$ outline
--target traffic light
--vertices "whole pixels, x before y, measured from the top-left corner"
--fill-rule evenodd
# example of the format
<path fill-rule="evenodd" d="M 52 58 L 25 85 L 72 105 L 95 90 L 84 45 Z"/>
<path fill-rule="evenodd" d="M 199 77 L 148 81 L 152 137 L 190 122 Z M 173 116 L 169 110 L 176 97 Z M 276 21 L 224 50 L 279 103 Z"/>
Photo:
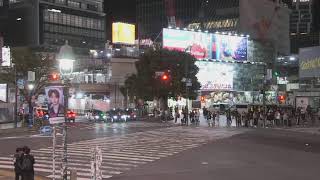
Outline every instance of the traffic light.
<path fill-rule="evenodd" d="M 287 98 L 283 95 L 279 95 L 278 98 L 278 100 L 280 104 L 284 104 L 286 99 Z"/>
<path fill-rule="evenodd" d="M 205 97 L 203 96 L 201 96 L 201 102 L 204 102 L 205 101 Z"/>
<path fill-rule="evenodd" d="M 164 73 L 161 77 L 161 78 L 163 81 L 167 81 L 169 79 L 168 75 Z"/>
<path fill-rule="evenodd" d="M 280 73 L 276 71 L 274 72 L 274 76 L 279 77 L 280 75 Z"/>
<path fill-rule="evenodd" d="M 53 73 L 49 75 L 48 78 L 50 81 L 56 81 L 60 80 L 60 75 L 57 73 Z"/>

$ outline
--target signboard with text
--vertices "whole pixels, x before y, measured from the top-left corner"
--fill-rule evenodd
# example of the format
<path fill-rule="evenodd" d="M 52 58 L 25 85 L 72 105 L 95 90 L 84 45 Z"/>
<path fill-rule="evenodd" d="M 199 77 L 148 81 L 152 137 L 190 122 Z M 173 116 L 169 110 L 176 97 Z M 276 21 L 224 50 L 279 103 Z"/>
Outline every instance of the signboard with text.
<path fill-rule="evenodd" d="M 301 48 L 300 47 L 299 54 L 299 77 L 302 78 L 309 78 L 320 77 L 320 46 L 315 47 Z"/>

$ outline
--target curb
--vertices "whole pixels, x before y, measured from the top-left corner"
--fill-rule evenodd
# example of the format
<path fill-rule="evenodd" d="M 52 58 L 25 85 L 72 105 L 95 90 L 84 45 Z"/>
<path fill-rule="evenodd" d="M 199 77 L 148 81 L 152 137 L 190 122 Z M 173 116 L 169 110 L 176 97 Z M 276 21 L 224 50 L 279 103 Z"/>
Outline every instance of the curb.
<path fill-rule="evenodd" d="M 1 170 L 0 168 L 0 178 L 13 179 L 15 178 L 15 172 L 13 171 L 5 170 Z M 52 179 L 43 176 L 35 175 L 34 180 L 50 180 Z"/>

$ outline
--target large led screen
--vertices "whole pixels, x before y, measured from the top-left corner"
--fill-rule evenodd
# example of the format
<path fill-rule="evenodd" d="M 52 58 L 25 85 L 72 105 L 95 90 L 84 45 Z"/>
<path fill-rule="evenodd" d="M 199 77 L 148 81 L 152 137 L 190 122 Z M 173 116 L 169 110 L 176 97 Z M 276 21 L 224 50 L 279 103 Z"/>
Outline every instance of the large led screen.
<path fill-rule="evenodd" d="M 210 62 L 199 61 L 195 64 L 199 67 L 199 71 L 197 75 L 198 81 L 200 82 L 201 86 L 200 90 L 203 91 L 225 90 L 233 90 L 233 84 L 234 70 L 232 64 L 225 64 Z"/>
<path fill-rule="evenodd" d="M 243 37 L 234 36 L 226 35 L 213 34 L 212 37 L 212 58 L 214 59 L 226 61 L 232 61 L 234 60 L 239 61 L 243 61 L 247 60 L 247 38 Z"/>
<path fill-rule="evenodd" d="M 213 34 L 200 32 L 187 31 L 174 29 L 169 29 L 165 28 L 163 31 L 163 48 L 174 50 L 183 51 L 191 53 L 194 57 L 200 60 L 203 59 L 214 59 L 226 61 L 234 60 L 237 61 L 242 61 L 247 60 L 247 37 L 232 36 L 230 35 Z"/>
<path fill-rule="evenodd" d="M 189 52 L 196 58 L 199 59 L 207 59 L 211 58 L 211 51 L 210 53 L 211 45 L 210 43 L 211 39 L 211 35 L 207 33 L 195 32 L 189 31 L 185 31 L 173 29 L 163 29 L 163 48 L 174 50 Z"/>
<path fill-rule="evenodd" d="M 134 44 L 135 42 L 135 25 L 131 24 L 123 23 L 113 23 L 112 26 L 112 41 L 113 43 L 128 44 Z"/>

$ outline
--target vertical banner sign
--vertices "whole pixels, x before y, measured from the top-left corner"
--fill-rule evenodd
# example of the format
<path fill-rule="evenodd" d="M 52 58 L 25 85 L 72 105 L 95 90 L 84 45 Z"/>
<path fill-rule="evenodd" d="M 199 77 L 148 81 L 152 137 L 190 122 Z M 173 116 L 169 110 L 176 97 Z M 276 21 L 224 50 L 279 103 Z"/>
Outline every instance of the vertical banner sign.
<path fill-rule="evenodd" d="M 11 52 L 9 46 L 8 48 L 4 47 L 2 47 L 2 57 L 1 66 L 11 66 Z"/>
<path fill-rule="evenodd" d="M 63 86 L 50 86 L 45 88 L 46 96 L 46 97 L 48 101 L 48 111 L 50 124 L 54 124 L 63 123 L 64 121 L 64 114 L 65 116 L 64 109 L 64 95 Z"/>

